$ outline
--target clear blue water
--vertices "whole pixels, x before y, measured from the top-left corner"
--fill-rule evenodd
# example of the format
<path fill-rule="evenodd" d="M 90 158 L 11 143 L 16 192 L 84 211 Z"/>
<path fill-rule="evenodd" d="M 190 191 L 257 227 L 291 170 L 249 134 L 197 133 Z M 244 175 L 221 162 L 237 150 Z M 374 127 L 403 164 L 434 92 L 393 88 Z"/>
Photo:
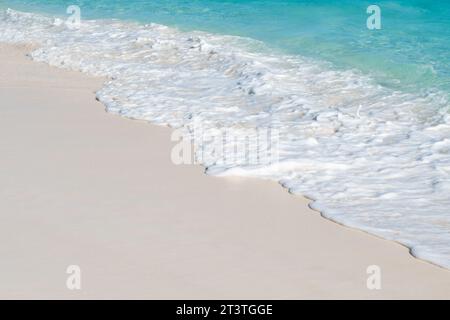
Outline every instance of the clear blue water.
<path fill-rule="evenodd" d="M 176 27 L 186 30 L 198 30 L 249 37 L 263 41 L 274 48 L 290 53 L 320 58 L 331 62 L 338 68 L 354 68 L 370 75 L 384 85 L 413 91 L 435 89 L 450 92 L 450 1 L 408 0 L 376 1 L 382 10 L 382 30 L 367 30 L 366 25 L 367 14 L 366 9 L 374 1 L 324 0 L 224 0 L 143 0 L 125 1 L 103 0 L 43 0 L 35 1 L 8 0 L 1 2 L 1 6 L 26 11 L 31 11 L 63 15 L 68 5 L 75 4 L 81 6 L 83 19 L 115 18 L 143 22 L 154 22 Z"/>

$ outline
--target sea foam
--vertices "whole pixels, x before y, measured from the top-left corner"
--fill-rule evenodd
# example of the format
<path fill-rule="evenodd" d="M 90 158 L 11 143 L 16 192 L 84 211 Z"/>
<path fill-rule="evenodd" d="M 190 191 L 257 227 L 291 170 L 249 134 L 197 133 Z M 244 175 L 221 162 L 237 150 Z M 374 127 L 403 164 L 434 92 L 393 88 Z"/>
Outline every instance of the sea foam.
<path fill-rule="evenodd" d="M 122 116 L 180 128 L 187 128 L 195 121 L 211 127 L 226 128 L 239 133 L 240 128 L 275 128 L 279 133 L 278 162 L 261 165 L 223 163 L 209 159 L 203 163 L 209 174 L 254 176 L 278 181 L 292 193 L 303 194 L 313 200 L 311 207 L 320 211 L 327 218 L 401 243 L 409 247 L 414 255 L 450 269 L 450 120 L 448 95 L 430 89 L 419 93 L 409 93 L 387 88 L 355 70 L 340 70 L 325 62 L 277 53 L 256 40 L 201 32 L 182 32 L 176 29 L 156 24 L 143 25 L 115 20 L 84 21 L 78 29 L 71 29 L 51 17 L 8 10 L 0 11 L 0 41 L 11 43 L 33 43 L 39 47 L 30 54 L 33 60 L 109 78 L 97 95 L 108 111 Z M 197 150 L 205 147 L 199 143 Z"/>

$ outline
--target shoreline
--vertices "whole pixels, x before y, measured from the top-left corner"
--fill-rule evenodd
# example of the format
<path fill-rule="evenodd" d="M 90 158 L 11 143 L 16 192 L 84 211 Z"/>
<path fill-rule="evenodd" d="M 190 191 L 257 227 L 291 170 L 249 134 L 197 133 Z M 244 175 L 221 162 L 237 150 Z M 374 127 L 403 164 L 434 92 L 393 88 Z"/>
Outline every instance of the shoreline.
<path fill-rule="evenodd" d="M 1 190 L 0 212 L 6 212 L 0 231 L 3 238 L 0 251 L 7 262 L 0 265 L 0 298 L 149 298 L 184 299 L 259 298 L 263 299 L 336 298 L 432 298 L 445 299 L 450 296 L 450 271 L 413 257 L 405 246 L 337 223 L 308 208 L 309 200 L 289 193 L 276 182 L 245 178 L 220 178 L 204 175 L 200 166 L 175 166 L 170 161 L 170 129 L 105 113 L 102 103 L 95 101 L 95 92 L 103 81 L 75 72 L 53 68 L 27 59 L 24 55 L 30 48 L 1 44 L 0 49 L 0 63 L 5 71 L 0 80 L 0 90 L 5 102 L 0 119 L 6 151 L 0 165 L 8 170 L 0 171 L 1 180 L 6 182 Z M 65 289 L 65 267 L 78 262 L 85 275 L 83 290 L 75 292 Z M 369 265 L 379 265 L 382 271 L 382 291 L 366 289 L 367 269 Z"/>
<path fill-rule="evenodd" d="M 394 91 L 350 70 L 344 72 L 326 67 L 322 68 L 320 61 L 304 61 L 302 56 L 288 57 L 249 51 L 225 36 L 210 34 L 185 33 L 164 25 L 130 25 L 126 22 L 86 21 L 78 31 L 62 26 L 51 17 L 11 10 L 6 12 L 2 24 L 2 38 L 6 41 L 42 44 L 31 55 L 34 60 L 69 70 L 82 70 L 85 74 L 107 76 L 108 80 L 95 95 L 106 106 L 108 112 L 130 118 L 147 120 L 151 123 L 190 127 L 196 126 L 196 114 L 203 122 L 225 127 L 242 140 L 246 135 L 239 127 L 255 129 L 264 128 L 267 123 L 273 124 L 283 141 L 274 148 L 283 154 L 282 161 L 267 165 L 231 166 L 225 162 L 206 161 L 207 173 L 256 177 L 267 176 L 283 185 L 297 195 L 308 195 L 316 200 L 309 205 L 334 221 L 407 245 L 417 257 L 450 268 L 446 243 L 450 242 L 446 187 L 445 173 L 440 175 L 441 165 L 449 160 L 444 151 L 449 118 L 442 116 L 437 127 L 432 124 L 422 126 L 420 119 L 432 110 L 437 96 L 426 102 L 416 95 L 399 95 Z M 437 183 L 410 184 L 413 178 Z M 201 142 L 196 144 L 203 151 L 212 144 Z M 361 99 L 368 104 L 360 115 Z M 233 148 L 233 142 L 225 139 L 224 146 Z M 364 97 L 379 95 L 380 99 L 368 99 Z M 22 32 L 28 30 L 29 18 L 33 25 L 29 32 Z M 215 50 L 203 50 L 204 45 Z M 244 43 L 249 44 L 254 40 L 248 39 Z M 118 34 L 123 35 L 113 41 Z"/>

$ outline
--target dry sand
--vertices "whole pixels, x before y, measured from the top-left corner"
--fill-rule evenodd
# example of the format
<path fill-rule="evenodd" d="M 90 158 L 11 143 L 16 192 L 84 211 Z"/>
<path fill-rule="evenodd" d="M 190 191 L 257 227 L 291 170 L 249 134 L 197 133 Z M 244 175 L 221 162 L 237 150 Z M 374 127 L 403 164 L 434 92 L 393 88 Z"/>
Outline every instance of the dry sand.
<path fill-rule="evenodd" d="M 290 195 L 276 183 L 249 179 L 208 177 L 199 166 L 174 166 L 170 159 L 170 129 L 129 120 L 105 113 L 103 106 L 94 99 L 94 91 L 101 87 L 102 79 L 94 79 L 82 74 L 56 69 L 31 61 L 24 56 L 29 48 L 1 45 L 0 53 L 0 298 L 159 298 L 170 299 L 267 298 L 271 299 L 314 298 L 450 298 L 450 272 L 412 257 L 404 246 L 332 223 L 308 208 L 308 200 Z M 82 290 L 72 292 L 66 288 L 66 268 L 70 265 L 80 265 L 82 272 Z M 366 268 L 370 265 L 381 266 L 382 290 L 368 290 L 366 286 Z"/>

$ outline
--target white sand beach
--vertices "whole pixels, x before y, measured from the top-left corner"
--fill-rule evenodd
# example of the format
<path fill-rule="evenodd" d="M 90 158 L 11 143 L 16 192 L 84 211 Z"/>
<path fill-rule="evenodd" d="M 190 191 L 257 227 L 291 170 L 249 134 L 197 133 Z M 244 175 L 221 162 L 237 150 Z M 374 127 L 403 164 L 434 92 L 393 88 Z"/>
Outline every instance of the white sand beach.
<path fill-rule="evenodd" d="M 31 60 L 25 56 L 31 48 L 0 45 L 0 298 L 5 299 L 108 299 L 339 299 L 450 298 L 450 271 L 419 260 L 410 255 L 406 247 L 328 221 L 310 209 L 305 198 L 291 195 L 275 182 L 238 178 L 218 178 L 205 175 L 199 166 L 176 166 L 171 161 L 171 129 L 130 120 L 106 113 L 103 105 L 95 100 L 95 91 L 101 87 L 103 79 L 90 78 L 84 74 L 57 69 Z M 66 270 L 69 265 L 79 265 L 82 272 L 82 289 L 71 291 L 66 288 Z M 366 268 L 375 264 L 381 268 L 381 290 L 368 290 Z"/>

